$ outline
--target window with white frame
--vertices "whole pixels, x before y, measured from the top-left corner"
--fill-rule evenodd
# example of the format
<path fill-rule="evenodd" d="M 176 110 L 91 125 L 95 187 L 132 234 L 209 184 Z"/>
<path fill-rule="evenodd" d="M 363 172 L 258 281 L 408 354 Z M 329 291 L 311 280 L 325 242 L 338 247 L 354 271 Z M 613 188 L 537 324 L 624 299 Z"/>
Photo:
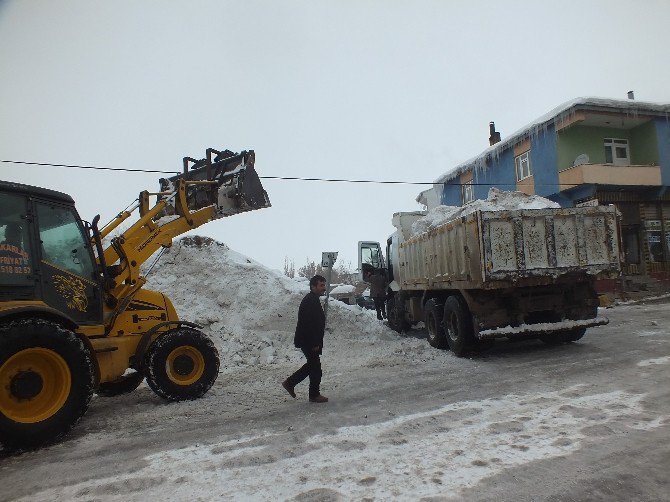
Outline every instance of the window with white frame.
<path fill-rule="evenodd" d="M 473 201 L 474 199 L 474 188 L 473 181 L 471 180 L 462 184 L 462 195 L 463 205 Z"/>
<path fill-rule="evenodd" d="M 608 138 L 604 138 L 605 158 L 605 163 L 617 165 L 630 165 L 630 159 L 629 144 L 627 139 Z"/>
<path fill-rule="evenodd" d="M 529 151 L 528 151 L 516 157 L 515 156 L 516 178 L 518 182 L 532 175 L 530 160 Z"/>

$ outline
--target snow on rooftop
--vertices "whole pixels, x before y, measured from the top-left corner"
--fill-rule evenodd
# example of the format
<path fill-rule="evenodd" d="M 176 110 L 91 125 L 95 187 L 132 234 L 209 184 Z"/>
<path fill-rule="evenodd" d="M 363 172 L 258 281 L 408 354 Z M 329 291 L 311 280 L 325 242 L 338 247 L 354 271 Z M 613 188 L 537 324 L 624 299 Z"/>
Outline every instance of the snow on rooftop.
<path fill-rule="evenodd" d="M 501 211 L 506 210 L 531 209 L 560 208 L 559 204 L 537 195 L 529 195 L 521 192 L 511 191 L 504 191 L 491 187 L 487 199 L 474 201 L 462 207 L 440 205 L 431 210 L 423 217 L 413 223 L 411 229 L 411 237 L 438 227 L 444 223 L 477 211 Z"/>
<path fill-rule="evenodd" d="M 503 151 L 513 146 L 527 137 L 535 137 L 546 130 L 553 123 L 560 122 L 571 117 L 576 112 L 577 108 L 583 109 L 588 108 L 601 108 L 615 109 L 631 116 L 635 116 L 640 113 L 645 113 L 665 114 L 667 119 L 670 115 L 670 104 L 647 102 L 632 100 L 617 100 L 593 97 L 579 97 L 558 106 L 519 129 L 501 141 L 493 145 L 474 157 L 454 167 L 436 179 L 434 183 L 444 183 L 455 178 L 472 167 L 476 169 L 486 169 L 487 159 L 497 159 Z"/>

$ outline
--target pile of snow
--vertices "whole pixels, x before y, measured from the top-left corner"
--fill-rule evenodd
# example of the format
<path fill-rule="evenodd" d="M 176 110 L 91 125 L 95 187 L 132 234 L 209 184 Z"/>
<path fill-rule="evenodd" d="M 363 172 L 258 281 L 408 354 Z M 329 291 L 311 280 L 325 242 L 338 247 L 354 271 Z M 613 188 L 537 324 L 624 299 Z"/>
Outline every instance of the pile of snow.
<path fill-rule="evenodd" d="M 174 304 L 181 319 L 197 323 L 213 340 L 219 351 L 224 372 L 250 366 L 286 363 L 294 364 L 302 360 L 302 355 L 293 345 L 298 306 L 310 287 L 306 281 L 292 279 L 232 250 L 226 245 L 207 238 L 193 237 L 181 239 L 167 250 L 148 278 L 147 287 L 164 293 Z M 412 351 L 419 353 L 429 349 L 424 341 L 413 338 L 403 338 L 376 319 L 375 313 L 355 305 L 348 305 L 331 298 L 329 305 L 327 330 L 323 354 L 335 354 L 355 365 L 374 364 L 377 359 Z"/>
<path fill-rule="evenodd" d="M 341 284 L 332 289 L 330 292 L 331 295 L 346 294 L 350 294 L 354 292 L 355 290 L 355 286 L 351 285 L 343 284 Z"/>
<path fill-rule="evenodd" d="M 529 195 L 522 192 L 512 191 L 503 191 L 493 187 L 489 191 L 487 199 L 474 201 L 464 206 L 452 206 L 440 205 L 429 211 L 424 217 L 419 219 L 412 224 L 411 235 L 414 236 L 430 230 L 439 226 L 444 223 L 477 211 L 501 211 L 506 210 L 560 208 L 559 204 L 537 195 Z"/>

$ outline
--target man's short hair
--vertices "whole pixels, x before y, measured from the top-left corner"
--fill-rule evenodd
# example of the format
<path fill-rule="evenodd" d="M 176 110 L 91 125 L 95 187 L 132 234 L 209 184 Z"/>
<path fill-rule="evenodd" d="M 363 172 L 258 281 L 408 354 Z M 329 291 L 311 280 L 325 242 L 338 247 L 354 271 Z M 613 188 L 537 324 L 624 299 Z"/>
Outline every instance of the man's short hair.
<path fill-rule="evenodd" d="M 320 275 L 316 275 L 311 278 L 309 282 L 310 288 L 315 287 L 318 283 L 322 282 L 326 283 L 326 279 L 322 276 Z"/>

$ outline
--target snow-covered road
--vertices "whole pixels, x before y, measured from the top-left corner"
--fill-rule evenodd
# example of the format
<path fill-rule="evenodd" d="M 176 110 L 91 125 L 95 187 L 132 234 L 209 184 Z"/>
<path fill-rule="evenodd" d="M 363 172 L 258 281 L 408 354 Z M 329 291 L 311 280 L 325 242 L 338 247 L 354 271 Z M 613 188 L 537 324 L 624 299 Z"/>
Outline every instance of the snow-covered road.
<path fill-rule="evenodd" d="M 217 281 L 199 277 L 201 301 L 189 309 L 193 320 L 205 323 L 222 354 L 224 368 L 212 390 L 200 401 L 166 404 L 144 384 L 131 395 L 94 399 L 88 414 L 62 443 L 34 452 L 0 458 L 0 500 L 52 501 L 91 500 L 422 500 L 670 500 L 670 333 L 670 303 L 628 305 L 602 311 L 611 321 L 609 325 L 591 329 L 580 342 L 551 347 L 534 340 L 516 342 L 500 341 L 487 353 L 471 359 L 458 359 L 449 352 L 430 348 L 421 329 L 403 338 L 379 324 L 371 313 L 342 306 L 331 308 L 331 328 L 325 343 L 323 392 L 332 400 L 320 406 L 306 402 L 306 385 L 297 388 L 298 400 L 291 399 L 278 384 L 302 362 L 290 344 L 300 289 L 243 259 L 224 252 L 229 284 L 238 284 L 238 299 L 244 299 L 245 311 L 228 308 L 229 319 L 215 310 L 236 304 L 230 291 L 216 295 Z M 158 276 L 154 282 L 180 300 L 179 286 L 191 289 L 189 270 L 180 277 Z M 173 255 L 170 259 L 202 268 L 196 257 Z M 262 296 L 252 288 L 254 283 L 273 284 Z M 263 299 L 263 311 L 249 312 L 255 297 Z"/>

